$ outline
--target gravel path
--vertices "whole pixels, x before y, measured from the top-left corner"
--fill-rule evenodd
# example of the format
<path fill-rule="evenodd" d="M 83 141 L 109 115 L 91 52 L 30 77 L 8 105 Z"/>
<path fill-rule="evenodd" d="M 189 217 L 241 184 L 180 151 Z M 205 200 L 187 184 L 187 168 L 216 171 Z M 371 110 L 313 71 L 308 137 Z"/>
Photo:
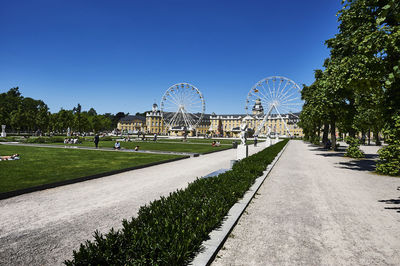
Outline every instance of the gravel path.
<path fill-rule="evenodd" d="M 0 201 L 0 265 L 60 265 L 64 260 L 72 257 L 72 251 L 79 248 L 79 244 L 88 239 L 92 239 L 92 235 L 95 230 L 105 233 L 112 227 L 120 228 L 122 219 L 128 219 L 136 214 L 140 207 L 179 188 L 183 188 L 198 177 L 204 176 L 222 168 L 230 168 L 230 160 L 236 159 L 236 150 L 231 149 L 202 156 L 159 165 L 127 172 L 102 178 L 32 193 Z M 250 146 L 250 154 L 262 148 Z"/>
<path fill-rule="evenodd" d="M 341 157 L 343 153 L 325 151 L 300 141 L 291 141 L 280 159 L 236 226 L 212 265 L 400 265 L 400 193 L 397 189 L 400 185 L 400 178 L 376 175 L 368 171 L 373 169 L 376 147 L 363 147 L 368 156 L 365 160 L 358 161 Z"/>

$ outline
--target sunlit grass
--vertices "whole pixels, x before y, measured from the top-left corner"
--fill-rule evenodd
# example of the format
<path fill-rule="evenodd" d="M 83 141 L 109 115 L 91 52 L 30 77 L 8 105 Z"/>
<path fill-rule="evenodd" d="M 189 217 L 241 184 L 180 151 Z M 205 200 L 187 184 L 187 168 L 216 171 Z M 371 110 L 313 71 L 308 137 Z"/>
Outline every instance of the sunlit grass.
<path fill-rule="evenodd" d="M 19 146 L 0 145 L 0 155 L 11 155 L 16 153 L 20 154 L 21 159 L 12 161 L 0 161 L 0 192 L 4 192 L 66 180 L 107 172 L 115 170 L 138 166 L 160 161 L 181 157 L 174 155 L 149 154 L 120 152 L 70 149 L 50 148 L 46 148 Z"/>

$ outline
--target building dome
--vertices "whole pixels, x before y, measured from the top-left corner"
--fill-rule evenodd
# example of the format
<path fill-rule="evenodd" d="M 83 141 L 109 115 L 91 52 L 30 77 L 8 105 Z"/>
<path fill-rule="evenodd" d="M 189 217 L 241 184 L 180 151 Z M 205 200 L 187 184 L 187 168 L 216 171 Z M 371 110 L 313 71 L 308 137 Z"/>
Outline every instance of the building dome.
<path fill-rule="evenodd" d="M 152 111 L 155 112 L 159 111 L 158 110 L 158 106 L 155 102 L 152 107 Z"/>
<path fill-rule="evenodd" d="M 252 109 L 253 113 L 253 115 L 259 115 L 264 113 L 264 110 L 260 99 L 258 99 L 260 98 L 256 99 L 255 103 Z"/>

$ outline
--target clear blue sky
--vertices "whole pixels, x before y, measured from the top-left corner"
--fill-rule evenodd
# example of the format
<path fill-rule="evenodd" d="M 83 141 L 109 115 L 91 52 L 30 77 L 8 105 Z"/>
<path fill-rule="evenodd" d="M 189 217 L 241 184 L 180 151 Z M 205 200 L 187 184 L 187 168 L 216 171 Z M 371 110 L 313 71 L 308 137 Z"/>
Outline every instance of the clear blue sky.
<path fill-rule="evenodd" d="M 2 0 L 0 4 L 0 92 L 4 92 L 12 87 L 19 86 L 23 96 L 44 100 L 54 113 L 61 108 L 70 109 L 79 102 L 85 111 L 92 107 L 100 113 L 121 111 L 133 113 L 149 110 L 154 101 L 159 102 L 166 89 L 175 83 L 186 82 L 193 84 L 204 93 L 207 113 L 244 113 L 245 99 L 250 88 L 258 81 L 268 76 L 281 75 L 290 78 L 300 85 L 313 83 L 313 70 L 321 67 L 324 59 L 330 54 L 324 44 L 325 40 L 334 36 L 338 26 L 336 13 L 341 7 L 340 0 L 233 1 L 173 0 L 119 1 L 48 0 L 10 1 Z"/>

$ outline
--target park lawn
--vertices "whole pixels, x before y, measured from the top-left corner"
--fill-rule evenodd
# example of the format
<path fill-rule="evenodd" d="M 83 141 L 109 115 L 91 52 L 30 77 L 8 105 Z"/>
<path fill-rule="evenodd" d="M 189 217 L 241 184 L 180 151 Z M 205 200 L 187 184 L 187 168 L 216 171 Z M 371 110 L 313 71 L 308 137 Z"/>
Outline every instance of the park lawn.
<path fill-rule="evenodd" d="M 211 143 L 206 144 L 196 143 L 173 143 L 162 141 L 158 142 L 150 141 L 140 141 L 124 142 L 120 142 L 122 148 L 127 149 L 133 149 L 137 146 L 139 146 L 141 151 L 142 150 L 165 151 L 178 152 L 203 153 L 214 151 L 223 150 L 227 149 L 232 148 L 232 145 L 223 145 L 216 147 L 211 146 Z M 114 147 L 115 141 L 99 141 L 99 148 L 110 148 Z M 94 147 L 94 143 L 90 141 L 85 141 L 81 144 L 72 144 L 69 146 L 77 146 Z M 60 143 L 54 143 L 60 145 L 64 145 L 66 144 Z"/>
<path fill-rule="evenodd" d="M 134 167 L 181 157 L 176 155 L 148 154 L 106 151 L 86 150 L 36 147 L 0 145 L 0 155 L 11 155 L 17 153 L 21 156 L 21 160 L 7 161 L 0 161 L 0 193 L 66 180 L 78 178 L 125 168 Z"/>
<path fill-rule="evenodd" d="M 239 143 L 242 141 L 239 139 L 214 139 L 194 138 L 189 138 L 185 141 L 183 141 L 183 138 L 179 138 L 175 139 L 171 138 L 165 138 L 159 137 L 157 140 L 157 142 L 171 142 L 190 143 L 194 143 L 203 144 L 205 145 L 210 144 L 210 146 L 213 141 L 218 141 L 222 144 L 220 145 L 232 145 L 233 142 Z M 251 140 L 247 140 L 247 144 L 253 144 L 253 141 Z M 148 136 L 147 141 L 152 141 L 153 138 Z"/>

